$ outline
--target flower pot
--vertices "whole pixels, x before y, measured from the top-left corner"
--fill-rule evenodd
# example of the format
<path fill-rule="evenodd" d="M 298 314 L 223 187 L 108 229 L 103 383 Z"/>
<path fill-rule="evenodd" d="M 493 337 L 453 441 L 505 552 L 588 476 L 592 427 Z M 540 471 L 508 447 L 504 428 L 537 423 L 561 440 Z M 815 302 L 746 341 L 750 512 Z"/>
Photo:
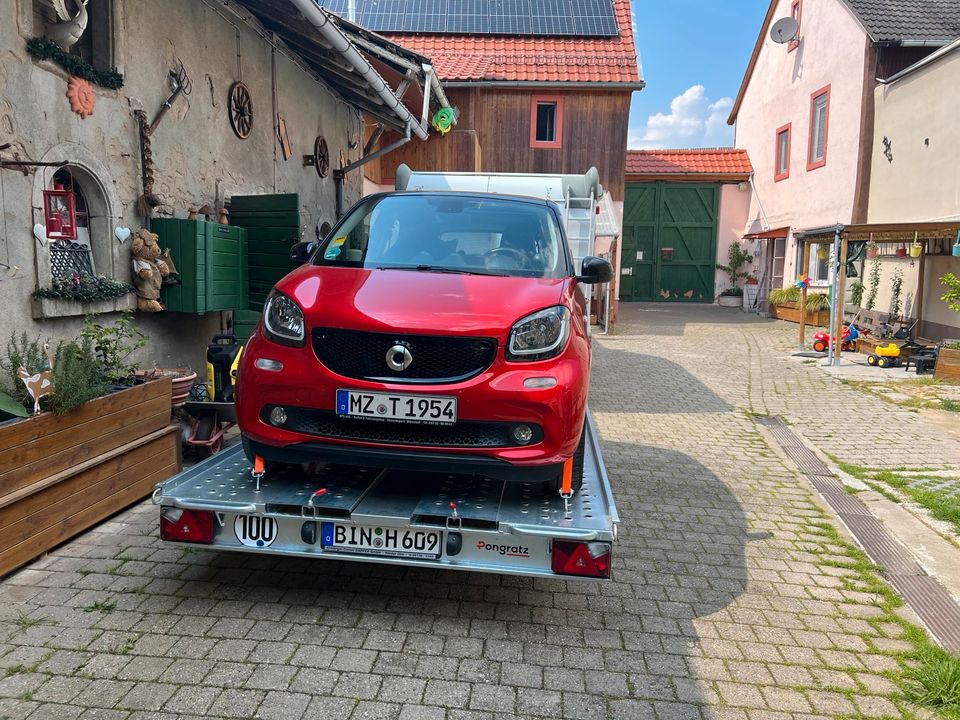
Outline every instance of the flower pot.
<path fill-rule="evenodd" d="M 960 256 L 960 242 L 956 242 L 952 247 L 952 256 L 956 256 L 954 257 Z"/>
<path fill-rule="evenodd" d="M 907 250 L 905 246 L 901 246 L 896 249 L 896 256 L 901 258 L 907 256 Z"/>
<path fill-rule="evenodd" d="M 178 407 L 184 404 L 189 398 L 191 389 L 197 377 L 197 373 L 188 368 L 155 368 L 137 373 L 146 379 L 170 378 L 172 382 L 171 401 L 171 407 Z"/>
<path fill-rule="evenodd" d="M 866 259 L 874 259 L 878 256 L 879 252 L 879 247 L 869 247 L 866 252 Z"/>
<path fill-rule="evenodd" d="M 912 244 L 909 250 L 910 258 L 920 258 L 922 251 L 922 245 L 918 244 Z"/>
<path fill-rule="evenodd" d="M 718 299 L 718 305 L 722 307 L 733 308 L 740 307 L 743 301 L 741 295 L 721 295 Z"/>

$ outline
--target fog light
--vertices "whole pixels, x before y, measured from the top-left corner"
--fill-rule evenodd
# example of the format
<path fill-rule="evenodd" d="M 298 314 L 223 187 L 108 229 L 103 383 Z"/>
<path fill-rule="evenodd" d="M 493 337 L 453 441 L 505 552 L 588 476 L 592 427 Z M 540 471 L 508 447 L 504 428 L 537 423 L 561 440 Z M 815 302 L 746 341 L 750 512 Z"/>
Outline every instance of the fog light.
<path fill-rule="evenodd" d="M 533 435 L 533 431 L 531 427 L 527 425 L 516 425 L 512 432 L 514 439 L 521 444 L 528 444 L 532 439 Z"/>
<path fill-rule="evenodd" d="M 278 406 L 273 408 L 270 412 L 270 420 L 272 424 L 279 426 L 283 425 L 287 422 L 288 418 L 287 414 L 284 408 Z"/>
<path fill-rule="evenodd" d="M 523 383 L 524 387 L 528 389 L 547 389 L 555 387 L 557 384 L 556 378 L 552 377 L 534 377 L 525 379 Z"/>
<path fill-rule="evenodd" d="M 278 372 L 283 370 L 283 363 L 279 361 L 267 358 L 258 358 L 255 362 L 255 367 L 262 370 Z"/>

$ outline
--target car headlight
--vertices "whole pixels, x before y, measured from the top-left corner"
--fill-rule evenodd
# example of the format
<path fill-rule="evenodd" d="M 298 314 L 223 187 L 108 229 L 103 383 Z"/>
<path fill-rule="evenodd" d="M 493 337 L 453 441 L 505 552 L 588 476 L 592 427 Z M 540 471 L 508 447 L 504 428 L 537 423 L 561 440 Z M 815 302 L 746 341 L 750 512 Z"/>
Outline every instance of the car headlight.
<path fill-rule="evenodd" d="M 529 361 L 546 359 L 555 356 L 561 352 L 569 336 L 570 320 L 569 310 L 563 306 L 556 306 L 536 312 L 521 319 L 514 324 L 509 335 L 506 353 L 507 360 L 524 360 Z"/>
<path fill-rule="evenodd" d="M 263 313 L 263 325 L 266 337 L 270 340 L 277 343 L 290 346 L 302 347 L 305 343 L 305 325 L 303 313 L 294 301 L 280 292 L 273 290 L 267 300 Z"/>

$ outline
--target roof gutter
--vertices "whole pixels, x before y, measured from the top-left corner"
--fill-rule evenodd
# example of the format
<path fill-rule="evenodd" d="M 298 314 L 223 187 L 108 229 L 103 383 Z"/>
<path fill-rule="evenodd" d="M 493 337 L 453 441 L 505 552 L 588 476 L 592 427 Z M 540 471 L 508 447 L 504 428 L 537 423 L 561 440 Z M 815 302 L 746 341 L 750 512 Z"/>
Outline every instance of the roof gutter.
<path fill-rule="evenodd" d="M 884 85 L 892 83 L 936 61 L 942 57 L 952 52 L 960 47 L 960 37 L 958 39 L 949 44 L 942 47 L 938 50 L 910 66 L 898 72 L 886 79 L 877 79 L 878 83 Z"/>
<path fill-rule="evenodd" d="M 414 117 L 383 79 L 343 33 L 331 20 L 328 14 L 313 0 L 289 0 L 332 47 L 337 52 L 342 56 L 355 72 L 366 80 L 372 89 L 382 100 L 385 105 L 398 117 L 402 124 L 411 128 L 420 140 L 426 140 L 428 135 L 426 123 Z"/>
<path fill-rule="evenodd" d="M 530 81 L 505 81 L 501 80 L 485 81 L 447 81 L 443 83 L 448 88 L 470 88 L 475 87 L 498 88 L 561 88 L 582 89 L 587 88 L 621 90 L 631 90 L 638 91 L 643 89 L 647 84 L 642 80 L 635 82 L 552 82 Z"/>

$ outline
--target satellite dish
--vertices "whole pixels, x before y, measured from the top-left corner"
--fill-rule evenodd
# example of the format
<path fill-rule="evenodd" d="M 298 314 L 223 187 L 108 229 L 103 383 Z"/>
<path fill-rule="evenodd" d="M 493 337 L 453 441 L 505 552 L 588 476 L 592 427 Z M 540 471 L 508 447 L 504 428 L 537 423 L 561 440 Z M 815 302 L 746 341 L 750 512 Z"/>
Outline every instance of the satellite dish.
<path fill-rule="evenodd" d="M 773 41 L 778 44 L 783 44 L 795 40 L 799 30 L 799 24 L 795 18 L 789 16 L 779 19 L 771 28 L 770 36 Z"/>

